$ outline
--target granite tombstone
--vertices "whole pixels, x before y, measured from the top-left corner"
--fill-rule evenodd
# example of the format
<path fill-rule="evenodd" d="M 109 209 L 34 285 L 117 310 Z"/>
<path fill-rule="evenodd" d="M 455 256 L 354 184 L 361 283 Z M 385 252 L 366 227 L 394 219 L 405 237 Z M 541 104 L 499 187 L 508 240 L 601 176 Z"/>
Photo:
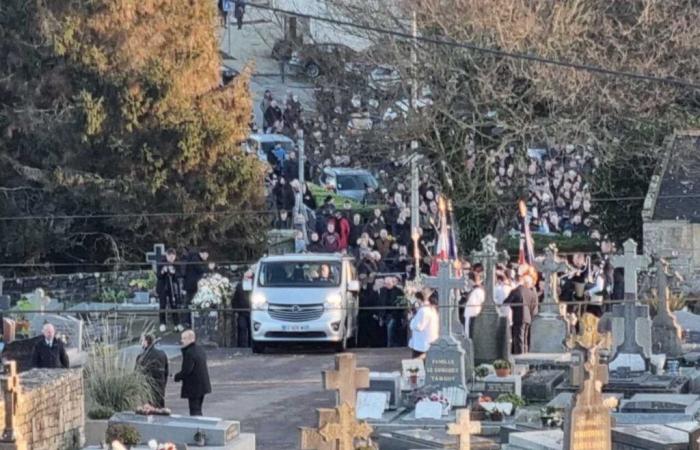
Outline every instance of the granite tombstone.
<path fill-rule="evenodd" d="M 545 260 L 536 263 L 536 267 L 544 275 L 544 300 L 539 308 L 539 312 L 532 322 L 530 352 L 535 353 L 562 353 L 566 352 L 565 342 L 569 325 L 561 313 L 558 301 L 558 273 L 567 271 L 568 265 L 558 258 L 556 244 L 550 244 L 546 251 Z"/>
<path fill-rule="evenodd" d="M 669 264 L 663 258 L 657 257 L 654 264 L 656 269 L 658 304 L 657 309 L 657 313 L 652 322 L 652 345 L 654 353 L 665 354 L 667 359 L 678 359 L 683 353 L 681 337 L 682 332 L 674 314 L 670 311 L 668 303 L 669 288 L 668 287 L 668 278 L 672 276 L 669 272 Z"/>

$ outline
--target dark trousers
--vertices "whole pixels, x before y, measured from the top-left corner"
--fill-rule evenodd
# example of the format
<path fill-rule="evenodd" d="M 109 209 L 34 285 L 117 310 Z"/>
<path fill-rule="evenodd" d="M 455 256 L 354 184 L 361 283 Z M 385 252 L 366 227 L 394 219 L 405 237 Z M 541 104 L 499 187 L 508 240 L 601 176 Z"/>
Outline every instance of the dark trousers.
<path fill-rule="evenodd" d="M 200 396 L 198 397 L 188 398 L 189 412 L 190 416 L 202 416 L 202 407 L 204 396 Z"/>
<path fill-rule="evenodd" d="M 166 291 L 159 295 L 159 303 L 160 309 L 159 320 L 161 325 L 167 325 L 167 309 L 175 310 L 179 308 L 179 303 L 176 298 L 172 293 Z M 171 313 L 172 318 L 174 325 L 178 325 L 180 322 L 179 313 Z"/>
<path fill-rule="evenodd" d="M 530 324 L 514 324 L 512 328 L 513 349 L 512 350 L 513 354 L 523 354 L 529 352 L 529 340 Z"/>
<path fill-rule="evenodd" d="M 164 400 L 166 385 L 167 381 L 163 382 L 159 382 L 153 381 L 154 385 L 152 386 L 153 392 L 153 403 L 152 401 L 153 406 L 160 408 L 164 408 L 165 404 Z"/>
<path fill-rule="evenodd" d="M 237 347 L 250 347 L 250 315 L 246 313 L 238 313 L 237 318 Z"/>

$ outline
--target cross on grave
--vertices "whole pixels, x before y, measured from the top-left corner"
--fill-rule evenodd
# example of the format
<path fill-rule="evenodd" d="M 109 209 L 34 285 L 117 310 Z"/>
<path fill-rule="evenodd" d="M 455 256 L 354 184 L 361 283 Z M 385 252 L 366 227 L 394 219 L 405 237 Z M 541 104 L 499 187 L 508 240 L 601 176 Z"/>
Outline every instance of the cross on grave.
<path fill-rule="evenodd" d="M 439 303 L 439 308 L 440 328 L 439 332 L 441 337 L 452 336 L 452 317 L 454 306 L 451 297 L 452 290 L 462 288 L 464 284 L 463 278 L 453 278 L 451 275 L 451 263 L 447 260 L 442 260 L 439 264 L 439 269 L 436 277 L 429 276 L 423 277 L 424 285 L 437 290 Z"/>
<path fill-rule="evenodd" d="M 162 259 L 165 254 L 165 244 L 155 244 L 152 252 L 146 252 L 146 262 L 151 264 L 152 268 L 153 268 L 154 272 L 157 271 L 157 265 Z"/>
<path fill-rule="evenodd" d="M 531 334 L 530 353 L 566 353 L 565 341 L 569 330 L 569 325 L 561 313 L 558 302 L 558 273 L 567 271 L 569 266 L 557 256 L 557 248 L 554 243 L 547 247 L 544 260 L 535 263 L 537 269 L 543 273 L 544 285 L 544 300 L 540 307 L 539 313 L 534 318 L 531 327 Z"/>
<path fill-rule="evenodd" d="M 470 450 L 470 445 L 471 443 L 470 438 L 471 434 L 476 434 L 481 432 L 481 422 L 471 422 L 470 417 L 470 409 L 459 409 L 456 414 L 456 423 L 448 424 L 447 433 L 448 435 L 458 436 L 458 450 Z"/>
<path fill-rule="evenodd" d="M 4 372 L 2 379 L 2 386 L 4 401 L 5 426 L 0 441 L 0 449 L 5 450 L 27 450 L 27 444 L 18 433 L 15 422 L 15 415 L 17 408 L 18 397 L 21 389 L 15 361 L 8 361 L 3 364 Z"/>
<path fill-rule="evenodd" d="M 299 448 L 302 450 L 336 450 L 336 442 L 327 442 L 319 431 L 329 423 L 335 420 L 336 413 L 336 409 L 321 408 L 317 408 L 318 420 L 318 429 L 303 427 L 300 428 L 300 443 Z"/>
<path fill-rule="evenodd" d="M 352 353 L 344 353 L 336 356 L 335 363 L 335 371 L 323 371 L 323 386 L 325 390 L 336 390 L 336 405 L 341 405 L 346 403 L 353 409 L 356 405 L 357 390 L 360 389 L 368 388 L 370 384 L 369 379 L 370 370 L 367 368 L 356 368 L 356 356 Z"/>
<path fill-rule="evenodd" d="M 679 358 L 682 353 L 681 330 L 676 320 L 675 315 L 671 313 L 668 303 L 668 290 L 669 264 L 664 258 L 658 257 L 654 257 L 654 263 L 656 270 L 658 304 L 657 309 L 657 313 L 652 322 L 652 346 L 655 353 L 659 354 L 664 353 L 668 359 Z"/>
<path fill-rule="evenodd" d="M 344 403 L 336 408 L 336 420 L 325 424 L 319 431 L 319 433 L 325 442 L 337 443 L 337 450 L 355 450 L 355 439 L 361 439 L 368 440 L 373 432 L 373 428 L 365 422 L 357 422 L 355 409 L 346 403 Z"/>
<path fill-rule="evenodd" d="M 536 262 L 535 267 L 543 274 L 544 282 L 544 299 L 540 309 L 541 313 L 548 314 L 560 314 L 558 303 L 558 290 L 559 284 L 558 273 L 565 272 L 569 269 L 568 264 L 557 256 L 558 250 L 555 244 L 551 243 L 545 251 L 545 259 L 541 262 Z"/>
<path fill-rule="evenodd" d="M 632 301 L 636 301 L 637 297 L 637 292 L 638 282 L 637 278 L 639 270 L 647 268 L 651 264 L 651 260 L 647 255 L 637 255 L 637 243 L 632 239 L 627 239 L 623 245 L 623 254 L 612 256 L 611 262 L 615 268 L 623 268 L 624 272 L 624 290 L 625 300 Z"/>

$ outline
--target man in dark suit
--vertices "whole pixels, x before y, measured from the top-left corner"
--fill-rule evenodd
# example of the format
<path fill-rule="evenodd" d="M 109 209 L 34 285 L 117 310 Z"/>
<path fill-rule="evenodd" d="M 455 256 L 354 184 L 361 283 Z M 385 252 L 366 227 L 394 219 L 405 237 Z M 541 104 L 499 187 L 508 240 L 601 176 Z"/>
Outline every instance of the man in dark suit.
<path fill-rule="evenodd" d="M 176 374 L 174 378 L 176 382 L 182 382 L 181 394 L 181 398 L 187 398 L 189 404 L 190 416 L 202 416 L 202 408 L 203 400 L 205 395 L 211 393 L 211 388 L 207 365 L 206 354 L 204 350 L 195 343 L 196 337 L 194 331 L 190 330 L 186 330 L 181 334 L 182 354 L 182 366 L 181 371 Z"/>
<path fill-rule="evenodd" d="M 154 407 L 164 408 L 164 398 L 168 375 L 169 371 L 167 355 L 163 351 L 156 348 L 154 337 L 150 334 L 144 336 L 142 340 L 142 346 L 144 350 L 136 359 L 136 367 L 149 376 L 152 381 L 153 400 L 152 403 Z"/>
<path fill-rule="evenodd" d="M 183 308 L 183 301 L 180 286 L 180 280 L 183 276 L 181 267 L 176 260 L 177 255 L 175 249 L 168 249 L 162 260 L 158 262 L 156 270 L 157 281 L 156 290 L 159 300 L 159 312 L 160 331 L 165 333 L 167 322 L 167 309 L 176 310 Z M 180 315 L 186 323 L 186 314 L 177 312 L 171 313 L 173 324 L 177 331 L 182 331 Z"/>
<path fill-rule="evenodd" d="M 529 349 L 530 326 L 538 311 L 538 297 L 534 287 L 534 281 L 532 277 L 529 273 L 524 273 L 521 277 L 520 285 L 511 292 L 504 302 L 511 305 L 512 319 L 513 354 L 521 354 L 528 353 Z"/>
<path fill-rule="evenodd" d="M 35 368 L 69 368 L 69 360 L 62 341 L 55 338 L 55 328 L 51 323 L 45 323 L 42 329 L 42 333 L 44 338 L 37 343 L 34 348 L 32 358 L 32 366 Z"/>

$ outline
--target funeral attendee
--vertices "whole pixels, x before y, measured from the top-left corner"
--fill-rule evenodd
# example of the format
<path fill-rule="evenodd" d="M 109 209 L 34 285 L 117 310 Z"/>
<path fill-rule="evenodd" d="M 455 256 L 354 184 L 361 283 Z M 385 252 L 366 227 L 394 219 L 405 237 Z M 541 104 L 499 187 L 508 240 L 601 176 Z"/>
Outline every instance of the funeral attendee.
<path fill-rule="evenodd" d="M 250 302 L 250 292 L 243 290 L 243 282 L 238 282 L 235 287 L 232 302 L 232 306 L 237 319 L 236 320 L 237 330 L 236 334 L 238 347 L 250 347 L 250 311 L 251 307 Z"/>
<path fill-rule="evenodd" d="M 538 297 L 534 287 L 534 280 L 532 274 L 525 268 L 521 267 L 520 285 L 511 292 L 504 302 L 511 307 L 512 323 L 513 354 L 523 354 L 529 351 L 530 326 L 538 310 Z"/>
<path fill-rule="evenodd" d="M 481 311 L 485 298 L 485 291 L 482 284 L 482 272 L 473 270 L 469 272 L 469 280 L 471 281 L 473 288 L 470 293 L 467 300 L 464 311 L 464 316 L 465 336 L 471 337 L 470 330 L 470 325 L 471 319 L 479 315 Z"/>
<path fill-rule="evenodd" d="M 423 293 L 419 292 L 415 296 L 420 303 L 418 310 L 410 322 L 411 337 L 408 346 L 412 349 L 412 358 L 423 358 L 434 341 L 437 340 L 439 333 L 439 319 L 436 304 L 431 302 L 432 296 L 425 300 Z"/>
<path fill-rule="evenodd" d="M 509 325 L 512 321 L 510 306 L 504 304 L 504 302 L 514 287 L 507 270 L 504 268 L 500 268 L 496 273 L 496 283 L 494 291 L 494 301 L 498 307 L 498 311 L 500 316 L 508 318 Z"/>
<path fill-rule="evenodd" d="M 595 265 L 592 267 L 593 271 L 593 279 L 594 283 L 592 287 L 586 291 L 586 296 L 588 300 L 588 304 L 586 306 L 586 312 L 590 313 L 600 318 L 603 312 L 603 302 L 609 298 L 608 291 L 608 284 L 606 280 L 606 275 L 603 269 L 600 265 Z"/>
<path fill-rule="evenodd" d="M 401 304 L 403 297 L 403 291 L 398 285 L 398 280 L 394 276 L 389 276 L 384 278 L 384 286 L 380 291 L 380 304 L 386 309 L 384 314 L 386 323 L 387 343 L 387 347 L 398 347 L 402 345 L 402 341 L 405 341 L 405 331 L 403 327 L 403 321 L 405 310 L 401 308 Z"/>
<path fill-rule="evenodd" d="M 142 337 L 141 345 L 144 351 L 136 357 L 136 367 L 145 373 L 152 380 L 150 385 L 153 395 L 152 405 L 159 408 L 165 408 L 164 399 L 169 369 L 167 355 L 161 350 L 155 347 L 156 342 L 152 335 L 148 334 Z"/>
<path fill-rule="evenodd" d="M 190 254 L 186 261 L 184 281 L 184 288 L 186 292 L 186 303 L 183 308 L 188 308 L 197 292 L 199 281 L 210 271 L 209 255 L 208 251 L 204 249 L 199 249 L 199 250 Z M 188 314 L 183 314 L 183 321 L 188 328 L 190 319 Z"/>
<path fill-rule="evenodd" d="M 203 348 L 199 347 L 196 343 L 196 337 L 194 331 L 190 330 L 186 330 L 181 335 L 182 368 L 174 377 L 175 382 L 182 382 L 181 393 L 181 398 L 188 398 L 190 416 L 202 416 L 202 406 L 205 395 L 211 393 L 211 388 L 207 365 L 206 353 Z"/>
<path fill-rule="evenodd" d="M 324 250 L 323 246 L 320 241 L 318 233 L 314 232 L 312 232 L 310 236 L 310 241 L 308 246 L 307 247 L 308 252 L 315 253 L 319 253 L 324 252 Z"/>
<path fill-rule="evenodd" d="M 63 343 L 55 337 L 55 328 L 51 323 L 45 323 L 42 329 L 43 338 L 35 345 L 32 356 L 32 367 L 37 368 L 69 368 L 69 359 L 65 350 Z"/>
<path fill-rule="evenodd" d="M 324 252 L 331 253 L 338 252 L 341 248 L 340 237 L 338 233 L 336 232 L 334 223 L 330 221 L 327 225 L 327 230 L 323 235 L 321 239 L 321 245 Z"/>
<path fill-rule="evenodd" d="M 156 292 L 159 299 L 159 312 L 160 331 L 165 333 L 167 322 L 167 309 L 177 310 L 182 308 L 182 297 L 180 287 L 180 279 L 182 275 L 180 266 L 176 262 L 176 251 L 172 248 L 167 250 L 165 255 L 156 267 L 156 275 L 157 279 Z M 171 313 L 174 325 L 178 331 L 181 331 L 180 318 L 180 313 Z"/>

